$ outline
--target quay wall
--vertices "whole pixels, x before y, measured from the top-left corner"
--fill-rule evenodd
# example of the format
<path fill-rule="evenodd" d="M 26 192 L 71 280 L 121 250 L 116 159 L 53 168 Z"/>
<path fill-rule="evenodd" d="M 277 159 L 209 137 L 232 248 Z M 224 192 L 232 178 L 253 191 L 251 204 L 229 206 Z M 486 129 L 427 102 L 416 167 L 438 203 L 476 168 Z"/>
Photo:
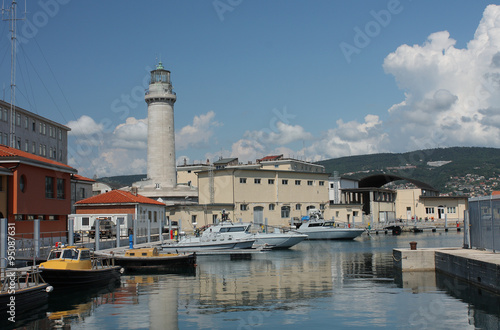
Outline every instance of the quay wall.
<path fill-rule="evenodd" d="M 393 249 L 393 265 L 403 273 L 410 272 L 421 272 L 433 270 L 439 272 L 464 280 L 477 286 L 491 291 L 500 294 L 500 254 L 489 251 L 482 251 L 469 249 L 455 248 L 431 249 L 426 249 L 413 250 L 407 249 Z"/>

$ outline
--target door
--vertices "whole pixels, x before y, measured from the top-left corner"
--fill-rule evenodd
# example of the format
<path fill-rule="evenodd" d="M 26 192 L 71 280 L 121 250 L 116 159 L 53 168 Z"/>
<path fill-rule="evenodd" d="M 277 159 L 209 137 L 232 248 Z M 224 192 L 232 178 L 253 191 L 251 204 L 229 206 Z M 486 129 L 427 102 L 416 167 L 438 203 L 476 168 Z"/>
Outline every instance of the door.
<path fill-rule="evenodd" d="M 438 219 L 445 219 L 445 211 L 443 206 L 438 206 Z"/>
<path fill-rule="evenodd" d="M 256 227 L 259 225 L 261 225 L 264 223 L 263 218 L 263 207 L 261 206 L 257 206 L 253 208 L 254 214 L 254 219 L 253 221 Z"/>

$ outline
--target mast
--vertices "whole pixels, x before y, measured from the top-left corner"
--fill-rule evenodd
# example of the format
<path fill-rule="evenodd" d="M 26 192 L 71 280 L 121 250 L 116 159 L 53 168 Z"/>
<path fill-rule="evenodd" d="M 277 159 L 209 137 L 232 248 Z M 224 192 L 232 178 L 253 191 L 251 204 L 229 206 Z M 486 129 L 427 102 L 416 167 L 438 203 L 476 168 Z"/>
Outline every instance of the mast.
<path fill-rule="evenodd" d="M 16 25 L 17 20 L 24 20 L 24 18 L 18 19 L 16 10 L 17 2 L 16 0 L 12 0 L 11 8 L 5 9 L 2 4 L 2 20 L 6 21 L 10 21 L 11 43 L 11 64 L 10 101 L 10 118 L 9 139 L 9 143 L 10 147 L 15 147 L 15 132 L 16 122 L 15 99 L 15 91 L 16 83 L 15 85 L 16 75 L 16 48 L 17 44 Z M 8 13 L 8 18 L 4 18 L 4 13 Z M 26 1 L 25 3 L 25 16 L 26 14 Z"/>

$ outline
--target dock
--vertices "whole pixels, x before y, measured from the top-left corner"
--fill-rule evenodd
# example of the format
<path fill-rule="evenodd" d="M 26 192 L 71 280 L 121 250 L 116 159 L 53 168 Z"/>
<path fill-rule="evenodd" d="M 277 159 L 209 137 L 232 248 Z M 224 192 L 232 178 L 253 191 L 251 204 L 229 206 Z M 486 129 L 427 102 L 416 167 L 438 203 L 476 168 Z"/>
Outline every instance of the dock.
<path fill-rule="evenodd" d="M 453 248 L 420 248 L 415 250 L 407 249 L 393 249 L 393 261 L 394 267 L 404 272 L 437 271 L 458 278 L 495 293 L 500 294 L 500 254 L 490 251 L 473 249 Z"/>

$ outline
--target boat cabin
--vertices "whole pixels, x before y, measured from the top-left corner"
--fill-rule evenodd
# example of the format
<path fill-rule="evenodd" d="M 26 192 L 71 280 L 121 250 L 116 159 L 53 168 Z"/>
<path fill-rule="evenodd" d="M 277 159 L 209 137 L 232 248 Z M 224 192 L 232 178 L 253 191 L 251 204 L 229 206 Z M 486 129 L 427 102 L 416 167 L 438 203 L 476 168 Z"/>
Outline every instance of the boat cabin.
<path fill-rule="evenodd" d="M 157 248 L 141 248 L 137 249 L 126 250 L 125 255 L 127 257 L 150 257 L 159 256 L 159 253 Z"/>
<path fill-rule="evenodd" d="M 68 246 L 52 249 L 50 252 L 46 262 L 40 264 L 40 268 L 60 269 L 88 269 L 92 268 L 91 251 L 87 248 L 80 248 L 73 246 Z"/>

